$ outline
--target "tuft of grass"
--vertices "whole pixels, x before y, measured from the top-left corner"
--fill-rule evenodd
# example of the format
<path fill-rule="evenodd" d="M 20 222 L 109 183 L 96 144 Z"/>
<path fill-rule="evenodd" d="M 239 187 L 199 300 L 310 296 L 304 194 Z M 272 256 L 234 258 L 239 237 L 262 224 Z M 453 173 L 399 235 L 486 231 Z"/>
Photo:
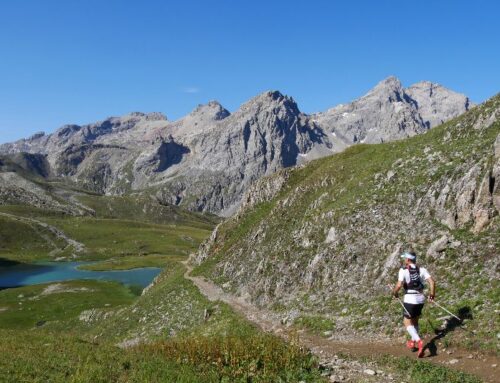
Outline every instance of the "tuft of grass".
<path fill-rule="evenodd" d="M 309 330 L 317 334 L 323 335 L 324 332 L 331 331 L 335 330 L 335 322 L 331 319 L 316 315 L 314 316 L 300 316 L 294 320 L 294 325 L 300 328 L 304 328 Z"/>
<path fill-rule="evenodd" d="M 404 357 L 384 356 L 376 359 L 377 362 L 387 366 L 397 371 L 403 378 L 415 383 L 436 383 L 440 382 L 447 383 L 480 383 L 481 381 L 478 377 L 425 361 L 416 361 L 412 358 Z"/>
<path fill-rule="evenodd" d="M 295 346 L 286 344 L 270 335 L 250 335 L 246 338 L 237 337 L 215 338 L 188 338 L 125 349 L 121 349 L 109 343 L 101 343 L 89 341 L 62 333 L 55 336 L 48 331 L 22 332 L 0 329 L 0 371 L 3 382 L 91 382 L 183 382 L 187 383 L 204 382 L 210 383 L 223 382 L 296 382 L 302 380 L 309 382 L 324 382 L 317 367 L 317 361 L 311 355 Z"/>

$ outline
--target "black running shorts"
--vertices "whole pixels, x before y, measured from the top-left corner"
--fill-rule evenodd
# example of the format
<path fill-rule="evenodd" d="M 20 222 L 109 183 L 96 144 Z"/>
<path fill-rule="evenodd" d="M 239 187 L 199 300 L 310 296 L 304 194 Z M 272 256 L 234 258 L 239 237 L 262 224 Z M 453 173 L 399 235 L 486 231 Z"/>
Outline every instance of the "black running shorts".
<path fill-rule="evenodd" d="M 414 304 L 404 303 L 404 306 L 406 310 L 403 310 L 403 315 L 404 317 L 409 319 L 417 317 L 421 315 L 424 304 Z M 409 312 L 410 316 L 408 314 Z"/>

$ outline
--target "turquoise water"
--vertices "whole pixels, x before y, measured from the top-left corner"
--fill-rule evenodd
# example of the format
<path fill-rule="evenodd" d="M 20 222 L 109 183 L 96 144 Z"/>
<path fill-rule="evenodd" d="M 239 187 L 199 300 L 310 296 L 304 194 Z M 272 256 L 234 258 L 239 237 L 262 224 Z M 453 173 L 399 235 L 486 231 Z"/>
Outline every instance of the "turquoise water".
<path fill-rule="evenodd" d="M 145 287 L 160 273 L 161 269 L 153 267 L 130 269 L 132 270 L 108 271 L 95 271 L 81 270 L 77 268 L 78 266 L 91 263 L 93 262 L 42 262 L 44 263 L 22 264 L 18 264 L 6 266 L 0 266 L 0 289 L 16 287 L 60 281 L 79 279 L 108 280 L 117 281 L 129 286 L 133 285 Z"/>

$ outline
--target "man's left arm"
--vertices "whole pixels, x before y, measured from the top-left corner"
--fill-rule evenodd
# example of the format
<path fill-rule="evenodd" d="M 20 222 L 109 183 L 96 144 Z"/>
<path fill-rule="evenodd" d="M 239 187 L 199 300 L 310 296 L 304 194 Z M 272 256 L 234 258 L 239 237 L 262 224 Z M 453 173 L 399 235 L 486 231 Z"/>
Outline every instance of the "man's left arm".
<path fill-rule="evenodd" d="M 398 281 L 393 290 L 393 294 L 394 298 L 398 298 L 398 293 L 399 291 L 402 287 L 402 282 L 400 281 Z"/>

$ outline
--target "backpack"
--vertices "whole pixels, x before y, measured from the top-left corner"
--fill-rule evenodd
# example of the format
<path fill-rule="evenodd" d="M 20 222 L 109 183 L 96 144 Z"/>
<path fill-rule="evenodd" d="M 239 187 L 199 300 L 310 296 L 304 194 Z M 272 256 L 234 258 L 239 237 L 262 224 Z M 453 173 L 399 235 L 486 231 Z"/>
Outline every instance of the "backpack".
<path fill-rule="evenodd" d="M 406 283 L 406 279 L 404 280 L 403 287 L 407 293 L 408 290 L 411 290 L 421 291 L 425 288 L 421 280 L 420 275 L 420 270 L 418 266 L 416 266 L 413 268 L 408 265 L 406 269 L 409 271 L 410 281 Z"/>

